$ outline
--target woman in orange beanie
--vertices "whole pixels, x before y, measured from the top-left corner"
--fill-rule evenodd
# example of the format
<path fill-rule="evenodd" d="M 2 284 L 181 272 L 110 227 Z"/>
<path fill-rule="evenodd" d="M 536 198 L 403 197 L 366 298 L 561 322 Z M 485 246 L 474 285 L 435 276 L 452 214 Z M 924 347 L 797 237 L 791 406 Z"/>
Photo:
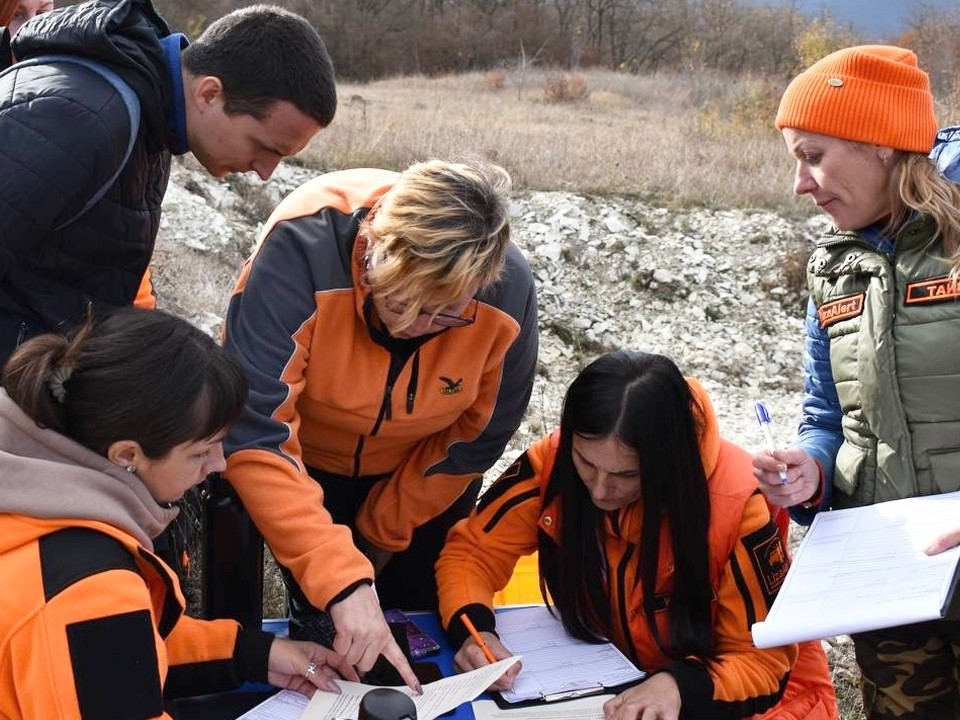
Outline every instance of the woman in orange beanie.
<path fill-rule="evenodd" d="M 808 524 L 818 510 L 859 506 L 907 497 L 939 494 L 960 489 L 960 251 L 960 188 L 942 176 L 928 156 L 938 131 L 929 81 L 912 51 L 892 46 L 858 46 L 833 52 L 796 77 L 784 92 L 775 121 L 796 164 L 794 193 L 809 196 L 835 224 L 818 242 L 808 264 L 808 301 L 803 420 L 792 448 L 756 454 L 753 459 L 755 473 L 768 500 L 789 509 L 794 519 Z M 868 718 L 960 718 L 960 692 L 957 675 L 960 652 L 960 623 L 938 621 L 853 634 Z"/>

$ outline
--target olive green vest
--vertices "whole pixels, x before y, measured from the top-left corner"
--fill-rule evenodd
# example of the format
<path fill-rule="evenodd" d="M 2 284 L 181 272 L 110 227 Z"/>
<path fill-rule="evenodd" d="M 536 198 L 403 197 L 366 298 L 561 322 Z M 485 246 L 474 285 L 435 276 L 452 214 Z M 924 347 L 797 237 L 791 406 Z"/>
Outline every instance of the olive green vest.
<path fill-rule="evenodd" d="M 936 228 L 931 218 L 918 217 L 906 224 L 895 239 L 894 257 L 888 257 L 855 232 L 829 233 L 820 239 L 808 265 L 808 287 L 830 341 L 830 362 L 843 416 L 843 443 L 838 453 L 834 475 L 834 507 L 847 507 L 960 489 L 960 287 L 949 280 L 949 265 L 939 237 L 931 243 Z"/>

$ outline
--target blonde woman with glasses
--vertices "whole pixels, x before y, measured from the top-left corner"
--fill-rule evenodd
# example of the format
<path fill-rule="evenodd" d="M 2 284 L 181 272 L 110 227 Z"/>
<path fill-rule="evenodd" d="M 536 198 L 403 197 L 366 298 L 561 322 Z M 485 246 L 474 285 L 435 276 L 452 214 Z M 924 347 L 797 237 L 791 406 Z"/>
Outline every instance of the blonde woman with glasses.
<path fill-rule="evenodd" d="M 436 610 L 437 600 L 433 567 L 450 527 L 474 508 L 483 473 L 495 463 L 519 424 L 530 397 L 537 356 L 537 313 L 530 268 L 511 239 L 508 214 L 509 175 L 501 168 L 477 162 L 456 163 L 434 160 L 413 165 L 401 173 L 358 168 L 323 175 L 295 190 L 273 213 L 237 284 L 226 318 L 225 344 L 244 363 L 252 389 L 246 410 L 226 441 L 228 463 L 225 475 L 281 565 L 288 592 L 294 637 L 313 637 L 341 649 L 349 660 L 365 671 L 382 652 L 392 663 L 398 652 L 379 607 Z"/>

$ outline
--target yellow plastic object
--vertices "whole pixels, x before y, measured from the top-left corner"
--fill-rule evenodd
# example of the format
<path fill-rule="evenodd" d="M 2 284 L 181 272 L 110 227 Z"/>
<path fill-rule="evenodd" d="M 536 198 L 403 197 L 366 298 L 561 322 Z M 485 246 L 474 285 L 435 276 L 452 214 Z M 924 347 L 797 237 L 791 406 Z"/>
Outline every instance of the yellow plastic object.
<path fill-rule="evenodd" d="M 538 555 L 535 551 L 534 555 L 522 556 L 518 561 L 513 574 L 506 587 L 494 595 L 493 602 L 494 607 L 509 605 L 544 603 L 539 586 Z"/>

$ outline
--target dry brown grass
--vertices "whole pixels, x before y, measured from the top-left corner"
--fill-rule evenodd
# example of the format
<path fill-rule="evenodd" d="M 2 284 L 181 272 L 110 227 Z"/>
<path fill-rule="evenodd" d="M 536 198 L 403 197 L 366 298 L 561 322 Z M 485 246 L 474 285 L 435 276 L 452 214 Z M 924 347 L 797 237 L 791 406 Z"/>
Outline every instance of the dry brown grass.
<path fill-rule="evenodd" d="M 367 166 L 401 169 L 415 161 L 433 157 L 479 156 L 504 165 L 520 188 L 658 197 L 670 202 L 721 207 L 770 207 L 793 212 L 806 211 L 807 205 L 790 198 L 791 163 L 769 117 L 759 110 L 757 82 L 699 75 L 636 76 L 600 71 L 564 75 L 541 71 L 499 71 L 433 78 L 401 77 L 361 85 L 340 84 L 340 106 L 335 122 L 318 136 L 301 157 L 303 163 L 327 169 Z M 558 77 L 566 78 L 565 92 L 578 94 L 574 102 L 550 102 L 548 96 Z"/>

